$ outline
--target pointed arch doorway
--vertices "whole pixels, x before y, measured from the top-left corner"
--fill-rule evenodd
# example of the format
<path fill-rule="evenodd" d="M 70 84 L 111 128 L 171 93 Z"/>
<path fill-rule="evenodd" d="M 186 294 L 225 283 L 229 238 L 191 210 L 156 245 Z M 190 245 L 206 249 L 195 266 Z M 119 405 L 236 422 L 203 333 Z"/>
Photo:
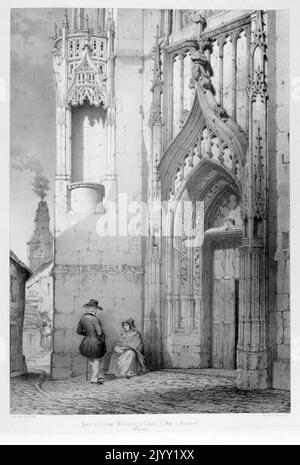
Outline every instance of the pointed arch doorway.
<path fill-rule="evenodd" d="M 209 268 L 204 286 L 205 298 L 208 302 L 210 317 L 210 354 L 209 367 L 216 368 L 233 370 L 237 368 L 237 352 L 238 336 L 239 314 L 239 257 L 240 237 L 231 233 L 225 238 L 221 233 L 219 236 L 207 238 L 204 245 L 206 256 L 205 263 L 208 259 Z"/>
<path fill-rule="evenodd" d="M 239 248 L 242 236 L 243 222 L 241 218 L 242 181 L 247 143 L 243 133 L 224 111 L 219 114 L 207 99 L 207 94 L 197 84 L 195 99 L 189 115 L 182 129 L 165 151 L 159 166 L 159 171 L 161 186 L 161 200 L 167 203 L 167 230 L 161 245 L 161 265 L 163 309 L 162 321 L 163 363 L 164 367 L 201 368 L 215 367 L 232 369 L 236 367 L 236 353 L 238 326 Z"/>
<path fill-rule="evenodd" d="M 164 366 L 181 368 L 223 368 L 232 370 L 236 368 L 236 349 L 238 337 L 238 325 L 239 251 L 242 233 L 242 226 L 239 189 L 230 172 L 224 168 L 216 167 L 210 160 L 202 160 L 195 171 L 179 190 L 169 214 L 168 237 L 165 244 L 166 264 L 166 309 L 164 333 Z"/>
<path fill-rule="evenodd" d="M 228 184 L 226 188 L 213 200 L 206 216 L 204 238 L 204 256 L 203 265 L 206 270 L 203 281 L 203 302 L 207 307 L 207 314 L 210 314 L 210 357 L 209 366 L 213 368 L 220 368 L 233 370 L 237 368 L 237 354 L 239 319 L 239 289 L 240 267 L 240 254 L 239 249 L 241 245 L 243 222 L 241 216 L 240 198 L 236 186 Z"/>

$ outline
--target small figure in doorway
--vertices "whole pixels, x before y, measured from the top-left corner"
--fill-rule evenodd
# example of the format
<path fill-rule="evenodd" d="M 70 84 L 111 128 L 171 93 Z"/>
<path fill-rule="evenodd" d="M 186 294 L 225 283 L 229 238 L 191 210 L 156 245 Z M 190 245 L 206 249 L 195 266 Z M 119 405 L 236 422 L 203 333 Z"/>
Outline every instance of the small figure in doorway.
<path fill-rule="evenodd" d="M 43 350 L 43 351 L 48 352 L 52 350 L 52 322 L 46 311 L 44 311 L 40 313 L 41 322 L 40 325 L 40 333 L 41 337 L 40 341 L 40 345 Z"/>

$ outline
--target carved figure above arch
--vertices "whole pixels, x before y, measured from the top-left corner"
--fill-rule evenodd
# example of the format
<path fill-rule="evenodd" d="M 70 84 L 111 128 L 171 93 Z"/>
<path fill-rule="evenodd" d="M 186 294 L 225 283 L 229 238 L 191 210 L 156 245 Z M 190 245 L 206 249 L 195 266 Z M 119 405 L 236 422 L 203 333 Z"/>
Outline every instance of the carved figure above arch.
<path fill-rule="evenodd" d="M 241 215 L 241 210 L 240 201 L 237 194 L 230 189 L 229 189 L 216 199 L 209 215 L 208 216 L 206 223 L 207 228 L 206 229 L 223 227 L 229 222 L 233 228 L 242 228 L 243 222 Z"/>

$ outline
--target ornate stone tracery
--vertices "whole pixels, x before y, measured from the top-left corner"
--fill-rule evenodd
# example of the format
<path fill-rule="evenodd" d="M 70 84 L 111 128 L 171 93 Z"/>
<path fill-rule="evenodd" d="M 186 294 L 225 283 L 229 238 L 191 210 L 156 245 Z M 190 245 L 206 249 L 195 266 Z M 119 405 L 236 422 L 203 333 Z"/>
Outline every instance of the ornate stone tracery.
<path fill-rule="evenodd" d="M 265 25 L 263 15 L 263 11 L 261 10 L 257 10 L 256 17 L 256 22 L 254 34 L 254 45 L 260 47 L 261 50 L 263 54 L 264 59 L 265 58 L 267 54 L 267 47 L 266 36 Z"/>
<path fill-rule="evenodd" d="M 102 24 L 104 16 L 103 12 L 93 13 L 91 21 L 87 15 L 84 19 L 82 13 L 83 9 L 75 9 L 73 13 L 72 22 L 71 26 L 66 9 L 62 30 L 58 32 L 56 26 L 55 37 L 55 43 L 53 52 L 54 56 L 54 70 L 56 78 L 58 105 L 63 106 L 83 104 L 84 101 L 88 101 L 91 105 L 98 106 L 101 104 L 107 108 L 113 104 L 108 97 L 112 90 L 110 77 L 112 73 L 111 66 L 111 58 L 114 33 L 113 18 L 108 13 L 106 28 L 104 28 Z"/>
<path fill-rule="evenodd" d="M 89 111 L 89 107 L 101 107 L 105 111 L 100 110 L 103 126 L 101 157 L 99 157 L 99 173 L 94 175 L 99 188 L 105 184 L 105 192 L 115 192 L 113 186 L 115 182 L 115 127 L 114 74 L 114 28 L 111 10 L 92 9 L 89 16 L 84 17 L 84 9 L 73 9 L 71 24 L 66 9 L 62 30 L 55 33 L 55 42 L 53 52 L 53 64 L 56 82 L 57 146 L 57 178 L 66 183 L 65 188 L 66 198 L 61 204 L 67 210 L 72 210 L 74 196 L 71 184 L 73 181 L 75 152 L 72 148 L 73 139 L 72 128 L 75 112 L 82 110 L 74 107 L 84 105 L 84 111 Z M 84 171 L 75 175 L 75 182 L 80 180 L 80 188 L 76 195 L 84 195 L 85 189 L 89 189 L 90 178 L 94 179 L 92 174 Z M 103 23 L 106 15 L 106 25 Z M 88 156 L 81 153 L 81 157 Z M 95 204 L 93 211 L 97 209 Z"/>
<path fill-rule="evenodd" d="M 182 129 L 168 147 L 160 164 L 161 177 L 165 171 L 167 179 L 166 185 L 170 184 L 170 190 L 175 196 L 187 177 L 203 158 L 208 158 L 218 166 L 223 167 L 235 177 L 241 180 L 247 142 L 244 134 L 240 127 L 230 118 L 227 113 L 215 100 L 211 83 L 211 69 L 207 58 L 199 52 L 195 52 L 191 54 L 193 64 L 191 82 L 196 91 L 196 95 L 193 106 Z M 163 187 L 162 195 L 165 199 L 168 195 Z M 172 166 L 166 165 L 169 159 Z M 168 157 L 172 151 L 172 160 Z"/>
<path fill-rule="evenodd" d="M 198 355 L 201 366 L 209 366 L 209 327 L 205 319 L 211 311 L 207 291 L 211 286 L 210 273 L 204 273 L 205 263 L 210 263 L 215 241 L 232 252 L 240 264 L 240 270 L 234 273 L 240 281 L 240 316 L 238 354 L 238 384 L 241 389 L 265 387 L 265 318 L 264 284 L 265 276 L 263 227 L 267 202 L 266 189 L 265 140 L 265 107 L 268 96 L 265 68 L 266 53 L 265 26 L 262 11 L 251 16 L 246 16 L 234 25 L 221 27 L 219 31 L 199 34 L 199 44 L 190 45 L 189 51 L 192 63 L 190 87 L 195 90 L 195 98 L 191 110 L 182 117 L 180 130 L 166 148 L 158 165 L 161 199 L 168 201 L 169 208 L 168 231 L 169 235 L 164 242 L 162 237 L 162 262 L 166 260 L 165 290 L 169 351 L 181 344 L 181 338 L 198 334 L 203 344 Z M 220 47 L 220 60 L 225 41 L 231 41 L 234 48 L 242 32 L 247 39 L 245 43 L 251 52 L 249 68 L 248 103 L 250 112 L 247 118 L 249 125 L 249 137 L 216 99 L 216 93 L 212 84 L 212 71 L 209 60 L 213 40 L 217 40 Z M 245 338 L 246 333 L 260 338 L 257 344 L 248 344 Z M 193 207 L 180 214 L 181 202 L 192 202 Z M 168 49 L 174 56 L 179 53 L 179 45 L 173 45 Z M 248 289 L 250 280 L 255 279 L 256 287 L 252 291 Z M 192 228 L 185 226 L 192 217 Z M 253 42 L 249 45 L 251 26 Z M 253 269 L 258 270 L 258 274 L 252 277 Z M 261 106 L 257 114 L 254 105 Z M 186 19 L 194 17 L 190 11 Z M 190 338 L 190 348 L 194 344 Z M 200 333 L 194 332 L 196 327 Z M 253 372 L 249 365 L 253 364 Z"/>
<path fill-rule="evenodd" d="M 153 94 L 153 98 L 151 106 L 150 114 L 149 119 L 149 126 L 161 126 L 164 124 L 163 122 L 161 104 L 161 95 L 163 91 L 162 71 L 161 66 L 161 49 L 160 45 L 159 30 L 157 26 L 157 32 L 155 50 L 155 54 L 153 76 L 152 85 L 150 90 Z"/>
<path fill-rule="evenodd" d="M 84 51 L 81 60 L 73 70 L 73 78 L 68 90 L 67 97 L 67 103 L 73 105 L 82 105 L 87 100 L 91 105 L 98 106 L 101 104 L 106 108 L 108 104 L 107 100 L 106 77 L 99 69 L 99 65 L 94 64 L 91 46 L 87 42 L 84 46 Z"/>
<path fill-rule="evenodd" d="M 203 269 L 203 249 L 204 231 L 207 226 L 205 220 L 208 213 L 218 206 L 226 193 L 228 201 L 230 196 L 240 197 L 239 189 L 244 167 L 247 143 L 244 133 L 215 99 L 214 90 L 211 84 L 211 67 L 203 51 L 211 45 L 202 43 L 201 49 L 191 52 L 192 66 L 191 85 L 195 90 L 195 100 L 181 130 L 165 151 L 159 166 L 162 200 L 169 200 L 169 228 L 164 251 L 167 261 L 166 294 L 167 302 L 168 334 L 180 344 L 180 338 L 186 337 L 191 338 L 198 337 L 200 330 L 204 341 L 208 336 L 200 323 L 201 313 Z M 228 206 L 226 220 L 230 225 L 228 233 L 235 228 L 240 232 L 240 206 L 230 209 Z M 207 367 L 209 356 L 204 344 L 200 357 L 200 363 Z M 190 346 L 194 348 L 195 340 L 190 338 Z"/>
<path fill-rule="evenodd" d="M 256 102 L 259 98 L 263 103 L 268 96 L 267 93 L 267 86 L 265 78 L 265 74 L 263 70 L 258 67 L 254 72 L 253 79 L 249 75 L 248 93 L 251 99 L 251 102 Z"/>
<path fill-rule="evenodd" d="M 254 196 L 252 210 L 253 218 L 260 219 L 264 217 L 265 211 L 265 203 L 264 188 L 265 178 L 264 167 L 263 163 L 264 163 L 262 152 L 262 140 L 260 128 L 258 125 L 257 129 L 255 151 L 255 155 L 254 159 L 253 172 L 254 180 L 253 178 L 254 190 Z"/>

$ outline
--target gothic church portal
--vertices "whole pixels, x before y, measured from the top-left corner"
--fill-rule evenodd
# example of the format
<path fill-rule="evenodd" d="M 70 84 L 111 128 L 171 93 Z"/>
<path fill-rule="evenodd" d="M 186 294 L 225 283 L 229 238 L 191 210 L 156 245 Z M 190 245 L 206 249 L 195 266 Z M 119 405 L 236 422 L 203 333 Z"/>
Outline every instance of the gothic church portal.
<path fill-rule="evenodd" d="M 237 385 L 240 389 L 289 388 L 289 115 L 288 102 L 288 15 L 286 11 L 235 10 L 76 9 L 65 12 L 62 30 L 56 32 L 53 54 L 56 85 L 57 160 L 55 198 L 54 311 L 54 347 L 51 370 L 53 379 L 61 379 L 85 372 L 85 363 L 78 351 L 79 341 L 74 330 L 82 311 L 82 304 L 96 297 L 104 308 L 102 318 L 109 350 L 118 335 L 121 321 L 131 316 L 144 334 L 147 358 L 151 368 L 219 368 L 237 370 Z M 124 224 L 132 225 L 124 233 Z M 103 364 L 108 363 L 109 351 Z"/>

